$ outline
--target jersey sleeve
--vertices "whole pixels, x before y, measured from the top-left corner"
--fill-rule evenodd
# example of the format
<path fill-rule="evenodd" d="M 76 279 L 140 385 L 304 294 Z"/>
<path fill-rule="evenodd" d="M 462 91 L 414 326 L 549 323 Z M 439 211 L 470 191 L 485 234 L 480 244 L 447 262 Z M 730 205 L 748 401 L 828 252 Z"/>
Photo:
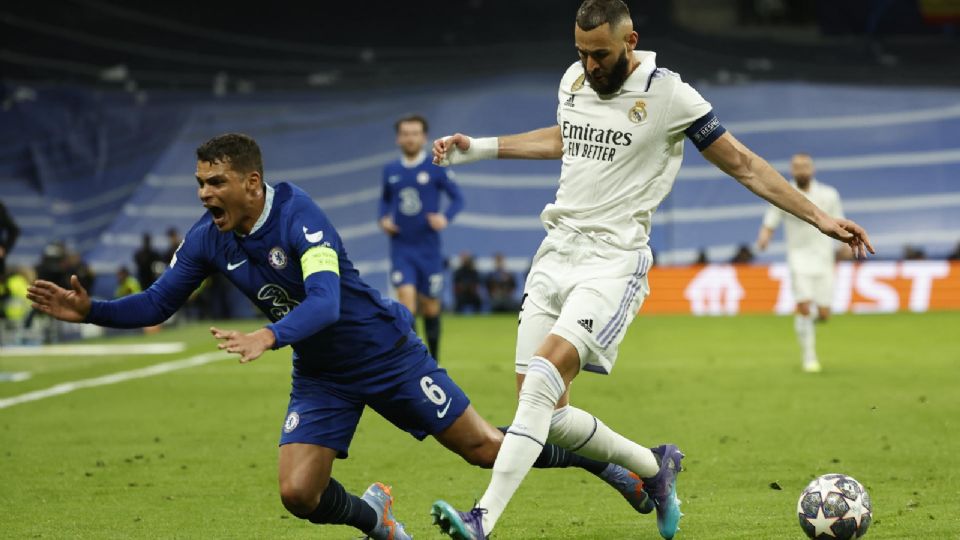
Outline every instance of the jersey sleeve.
<path fill-rule="evenodd" d="M 764 215 L 762 225 L 766 228 L 773 230 L 779 227 L 783 219 L 783 210 L 773 205 L 769 205 Z"/>
<path fill-rule="evenodd" d="M 163 322 L 179 309 L 212 271 L 207 253 L 213 249 L 207 245 L 201 231 L 195 227 L 187 235 L 175 253 L 168 269 L 145 291 L 114 300 L 104 301 L 93 301 L 85 322 L 115 328 L 134 328 L 157 325 Z"/>
<path fill-rule="evenodd" d="M 308 198 L 295 202 L 287 226 L 287 236 L 301 267 L 305 296 L 303 301 L 280 320 L 267 326 L 275 335 L 275 349 L 304 340 L 338 321 L 340 313 L 340 279 L 339 254 L 341 250 L 340 239 L 322 211 Z"/>
<path fill-rule="evenodd" d="M 393 196 L 388 179 L 389 175 L 387 166 L 382 171 L 382 192 L 379 204 L 379 210 L 378 217 L 381 218 L 393 213 Z"/>
<path fill-rule="evenodd" d="M 727 131 L 719 121 L 710 104 L 690 85 L 679 80 L 677 85 L 669 111 L 667 131 L 671 137 L 677 137 L 682 133 L 686 135 L 701 152 Z"/>
<path fill-rule="evenodd" d="M 696 121 L 712 110 L 712 106 L 691 86 L 683 81 L 677 80 L 672 100 L 668 112 L 668 121 L 667 128 L 670 135 L 676 136 L 682 133 Z"/>
<path fill-rule="evenodd" d="M 438 185 L 441 190 L 448 196 L 448 204 L 444 213 L 448 221 L 452 221 L 457 214 L 464 208 L 464 201 L 461 190 L 454 180 L 455 175 L 452 170 L 441 168 Z"/>

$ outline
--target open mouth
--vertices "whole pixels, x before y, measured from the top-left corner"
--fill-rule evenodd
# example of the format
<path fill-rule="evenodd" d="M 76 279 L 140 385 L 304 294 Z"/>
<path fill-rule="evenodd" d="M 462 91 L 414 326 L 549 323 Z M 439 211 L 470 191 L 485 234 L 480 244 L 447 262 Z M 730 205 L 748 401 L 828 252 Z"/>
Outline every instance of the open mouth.
<path fill-rule="evenodd" d="M 222 228 L 225 223 L 225 210 L 219 207 L 213 206 L 207 206 L 208 211 L 210 212 L 213 218 L 214 223 L 218 228 Z"/>

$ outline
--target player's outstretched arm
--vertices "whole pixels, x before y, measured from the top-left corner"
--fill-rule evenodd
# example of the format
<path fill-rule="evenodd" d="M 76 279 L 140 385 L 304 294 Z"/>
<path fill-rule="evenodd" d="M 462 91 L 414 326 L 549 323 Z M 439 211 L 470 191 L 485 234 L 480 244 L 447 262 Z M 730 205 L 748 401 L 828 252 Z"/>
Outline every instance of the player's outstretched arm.
<path fill-rule="evenodd" d="M 850 220 L 833 218 L 824 212 L 796 190 L 765 160 L 751 151 L 728 132 L 726 132 L 701 152 L 703 156 L 725 173 L 734 178 L 754 193 L 787 212 L 813 225 L 825 234 L 850 245 L 855 255 L 859 257 L 865 257 L 867 253 L 875 253 L 865 229 Z"/>
<path fill-rule="evenodd" d="M 90 310 L 91 302 L 89 295 L 80 283 L 77 275 L 71 275 L 71 290 L 67 290 L 51 282 L 43 280 L 36 280 L 28 289 L 27 297 L 32 303 L 32 307 L 57 319 L 69 322 L 83 322 Z"/>
<path fill-rule="evenodd" d="M 486 138 L 473 138 L 460 133 L 435 140 L 433 147 L 433 163 L 444 166 L 468 163 L 485 159 L 559 159 L 563 153 L 562 139 L 559 125 L 519 134 Z"/>

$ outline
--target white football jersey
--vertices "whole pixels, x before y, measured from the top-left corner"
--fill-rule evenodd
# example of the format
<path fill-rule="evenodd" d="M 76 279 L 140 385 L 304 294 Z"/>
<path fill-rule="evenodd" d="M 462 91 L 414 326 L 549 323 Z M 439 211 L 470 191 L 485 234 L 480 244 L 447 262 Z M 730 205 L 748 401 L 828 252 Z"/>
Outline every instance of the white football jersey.
<path fill-rule="evenodd" d="M 629 76 L 620 91 L 611 96 L 600 97 L 585 79 L 583 66 L 579 61 L 570 66 L 562 78 L 558 93 L 557 121 L 561 130 L 564 151 L 558 189 L 555 202 L 547 205 L 540 217 L 547 230 L 560 226 L 577 231 L 594 234 L 623 249 L 635 250 L 646 245 L 649 238 L 652 214 L 671 189 L 681 164 L 685 137 L 684 130 L 711 111 L 711 105 L 695 90 L 674 73 L 656 66 L 654 51 L 632 51 L 640 64 Z"/>
<path fill-rule="evenodd" d="M 784 234 L 786 239 L 788 264 L 792 272 L 799 274 L 812 274 L 831 273 L 835 260 L 835 241 L 822 233 L 815 227 L 800 219 L 772 205 L 766 211 L 763 221 L 763 226 L 774 230 L 784 222 Z M 812 179 L 808 191 L 798 190 L 795 181 L 790 184 L 823 211 L 834 218 L 844 218 L 838 191 L 832 187 Z"/>

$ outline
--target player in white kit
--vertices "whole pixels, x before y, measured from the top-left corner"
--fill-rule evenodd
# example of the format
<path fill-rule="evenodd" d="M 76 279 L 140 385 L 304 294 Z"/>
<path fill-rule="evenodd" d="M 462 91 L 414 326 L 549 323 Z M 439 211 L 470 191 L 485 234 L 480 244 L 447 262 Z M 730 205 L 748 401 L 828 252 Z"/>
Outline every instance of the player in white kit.
<path fill-rule="evenodd" d="M 626 5 L 621 0 L 586 0 L 577 11 L 574 43 L 581 58 L 564 73 L 558 90 L 557 125 L 521 134 L 491 138 L 472 138 L 459 133 L 434 142 L 434 160 L 442 165 L 467 163 L 482 159 L 563 159 L 556 199 L 540 215 L 548 234 L 536 254 L 526 284 L 517 341 L 516 367 L 519 396 L 517 411 L 495 462 L 489 487 L 473 509 L 462 512 L 442 500 L 433 504 L 432 513 L 442 532 L 459 539 L 479 540 L 488 536 L 547 440 L 586 456 L 619 464 L 633 472 L 638 488 L 646 491 L 655 504 L 659 533 L 668 540 L 675 535 L 681 514 L 676 493 L 676 478 L 683 456 L 674 444 L 649 449 L 624 438 L 587 412 L 570 405 L 569 384 L 581 370 L 609 374 L 616 360 L 618 346 L 649 290 L 646 277 L 652 261 L 648 243 L 652 214 L 671 189 L 681 163 L 685 136 L 691 139 L 706 158 L 758 195 L 818 228 L 821 232 L 848 243 L 858 255 L 872 249 L 865 231 L 853 222 L 831 218 L 794 189 L 768 163 L 742 145 L 722 127 L 710 104 L 676 74 L 656 66 L 655 52 L 634 50 L 638 40 Z"/>
<path fill-rule="evenodd" d="M 776 228 L 783 222 L 793 294 L 796 304 L 795 329 L 802 351 L 802 369 L 807 372 L 820 372 L 821 368 L 815 349 L 815 318 L 811 308 L 811 303 L 817 306 L 816 321 L 827 321 L 833 297 L 833 286 L 836 244 L 832 239 L 821 234 L 802 221 L 772 205 L 765 213 L 756 243 L 759 250 L 766 249 Z M 812 156 L 799 152 L 791 159 L 791 171 L 794 181 L 793 186 L 808 199 L 832 217 L 840 219 L 844 217 L 838 192 L 834 188 L 816 180 Z"/>

